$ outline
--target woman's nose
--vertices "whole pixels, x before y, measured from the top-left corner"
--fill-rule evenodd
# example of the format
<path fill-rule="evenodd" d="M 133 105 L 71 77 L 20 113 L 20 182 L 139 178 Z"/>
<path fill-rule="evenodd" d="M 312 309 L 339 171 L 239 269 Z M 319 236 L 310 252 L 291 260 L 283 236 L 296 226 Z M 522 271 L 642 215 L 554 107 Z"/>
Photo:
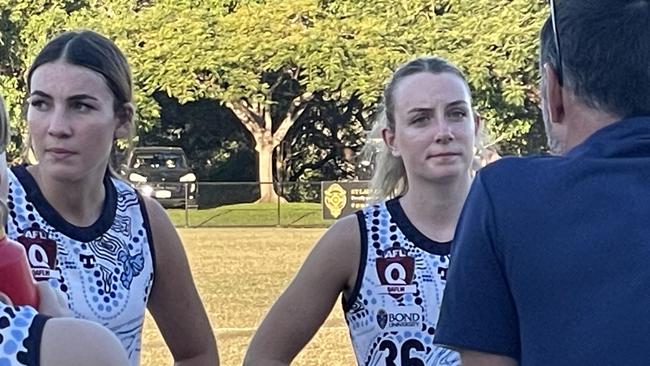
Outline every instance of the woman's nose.
<path fill-rule="evenodd" d="M 451 130 L 448 125 L 444 125 L 439 127 L 439 128 L 435 136 L 435 142 L 438 143 L 443 144 L 447 144 L 452 141 L 454 140 L 454 136 Z"/>

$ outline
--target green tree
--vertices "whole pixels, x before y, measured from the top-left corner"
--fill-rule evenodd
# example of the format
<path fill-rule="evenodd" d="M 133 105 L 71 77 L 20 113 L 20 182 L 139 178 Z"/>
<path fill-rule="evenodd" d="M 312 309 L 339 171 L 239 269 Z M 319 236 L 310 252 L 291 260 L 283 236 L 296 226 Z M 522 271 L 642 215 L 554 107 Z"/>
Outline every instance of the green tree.
<path fill-rule="evenodd" d="M 273 152 L 296 122 L 317 93 L 340 100 L 344 105 L 355 92 L 367 108 L 366 115 L 370 114 L 381 93 L 382 82 L 399 63 L 418 55 L 437 54 L 448 58 L 465 69 L 476 96 L 476 103 L 496 141 L 506 146 L 506 152 L 520 153 L 526 151 L 526 141 L 504 144 L 526 135 L 537 118 L 537 36 L 544 13 L 544 4 L 540 1 L 511 0 L 441 1 L 407 0 L 398 2 L 385 0 L 361 1 L 346 0 L 323 2 L 304 0 L 290 2 L 270 1 L 241 5 L 219 22 L 221 61 L 215 72 L 217 82 L 221 87 L 214 95 L 230 106 L 254 137 L 259 158 L 260 180 L 270 181 L 273 176 Z M 266 190 L 262 198 L 274 199 L 274 192 Z"/>
<path fill-rule="evenodd" d="M 162 92 L 181 103 L 206 100 L 229 107 L 251 135 L 257 155 L 257 180 L 270 182 L 279 175 L 295 178 L 289 171 L 300 171 L 296 164 L 283 163 L 274 171 L 274 154 L 297 121 L 326 125 L 312 117 L 304 119 L 313 104 L 336 102 L 341 111 L 355 97 L 363 105 L 361 115 L 366 121 L 370 118 L 381 93 L 382 83 L 399 64 L 418 55 L 435 54 L 448 58 L 466 71 L 475 97 L 475 103 L 493 135 L 506 153 L 523 153 L 540 149 L 540 129 L 530 129 L 539 117 L 537 87 L 537 34 L 547 11 L 543 0 L 302 0 L 149 0 L 57 0 L 0 0 L 0 55 L 5 60 L 0 69 L 0 89 L 12 107 L 12 120 L 18 132 L 22 132 L 20 113 L 25 87 L 22 77 L 35 52 L 53 35 L 65 29 L 92 28 L 109 36 L 126 52 L 133 67 L 141 132 L 162 131 L 160 117 L 160 105 L 153 96 Z M 327 128 L 307 128 L 305 142 L 320 138 L 327 139 Z M 362 137 L 359 130 L 347 121 L 339 123 L 341 129 Z M 301 155 L 307 165 L 317 163 L 323 154 Z M 268 186 L 262 190 L 261 200 L 275 199 L 276 193 Z M 357 145 L 355 138 L 343 139 L 343 144 Z"/>
<path fill-rule="evenodd" d="M 376 17 L 381 20 L 374 23 L 375 29 L 383 34 L 387 57 L 386 66 L 392 69 L 400 62 L 419 55 L 432 54 L 443 56 L 461 67 L 466 73 L 473 91 L 476 106 L 485 121 L 494 141 L 507 153 L 520 154 L 539 150 L 539 130 L 531 131 L 531 127 L 539 118 L 537 84 L 539 78 L 537 62 L 538 33 L 547 13 L 547 2 L 539 0 L 448 0 L 444 1 L 418 0 L 391 1 L 387 0 L 332 0 L 327 2 L 327 7 L 334 13 L 347 14 L 351 17 Z M 362 92 L 370 99 L 378 93 L 378 82 L 370 90 Z M 527 147 L 528 142 L 532 142 L 537 146 Z M 390 56 L 391 51 L 395 51 L 396 56 Z"/>
<path fill-rule="evenodd" d="M 52 12 L 72 12 L 85 5 L 85 1 L 63 0 L 35 0 L 31 1 L 19 0 L 0 0 L 0 58 L 2 62 L 0 66 L 0 92 L 7 104 L 10 119 L 13 123 L 14 133 L 12 139 L 14 143 L 9 148 L 9 159 L 16 158 L 19 154 L 21 136 L 24 131 L 24 123 L 21 117 L 25 97 L 24 93 L 25 83 L 23 79 L 26 67 L 26 60 L 29 48 L 28 41 L 32 19 L 37 18 L 48 18 L 42 14 L 48 14 Z"/>

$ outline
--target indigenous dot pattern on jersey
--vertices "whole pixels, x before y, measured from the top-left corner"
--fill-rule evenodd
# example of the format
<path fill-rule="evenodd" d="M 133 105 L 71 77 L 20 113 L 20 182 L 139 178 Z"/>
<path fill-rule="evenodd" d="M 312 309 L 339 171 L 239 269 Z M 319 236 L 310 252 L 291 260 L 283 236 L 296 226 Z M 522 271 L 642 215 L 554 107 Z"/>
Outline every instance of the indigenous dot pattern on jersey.
<path fill-rule="evenodd" d="M 445 277 L 449 262 L 449 243 L 438 243 L 429 239 L 417 230 L 405 215 L 398 200 L 394 199 L 365 209 L 357 213 L 362 235 L 362 257 L 354 296 L 344 304 L 345 315 L 349 328 L 358 363 L 364 365 L 460 365 L 458 353 L 432 345 L 445 283 Z"/>
<path fill-rule="evenodd" d="M 21 365 L 32 366 L 38 366 L 39 361 L 40 343 L 39 341 L 41 337 L 46 318 L 40 315 L 32 308 L 27 306 L 23 307 L 14 307 L 0 304 L 0 366 L 17 366 Z"/>
<path fill-rule="evenodd" d="M 141 335 L 146 305 L 153 280 L 153 259 L 150 252 L 148 222 L 142 212 L 139 197 L 133 189 L 125 183 L 114 178 L 107 178 L 105 182 L 107 197 L 103 213 L 96 223 L 89 227 L 78 228 L 64 220 L 45 200 L 32 178 L 23 167 L 13 167 L 10 175 L 9 198 L 8 205 L 10 209 L 9 235 L 25 246 L 34 277 L 41 281 L 47 281 L 56 289 L 60 290 L 68 300 L 68 305 L 76 317 L 95 321 L 112 330 L 122 342 L 133 365 L 139 364 Z"/>

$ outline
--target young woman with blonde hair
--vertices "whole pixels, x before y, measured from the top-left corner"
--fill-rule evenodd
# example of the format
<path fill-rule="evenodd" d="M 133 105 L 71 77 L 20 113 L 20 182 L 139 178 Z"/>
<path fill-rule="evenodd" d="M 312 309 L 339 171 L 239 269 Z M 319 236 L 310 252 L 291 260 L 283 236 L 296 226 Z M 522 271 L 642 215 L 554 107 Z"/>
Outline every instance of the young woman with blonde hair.
<path fill-rule="evenodd" d="M 374 175 L 370 186 L 377 195 L 377 203 L 336 222 L 317 243 L 292 282 L 269 311 L 251 342 L 245 361 L 245 365 L 288 365 L 313 336 L 327 317 L 339 295 L 343 293 L 343 307 L 358 365 L 458 365 L 460 360 L 455 352 L 434 346 L 433 341 L 449 263 L 450 245 L 459 215 L 470 186 L 473 153 L 480 127 L 480 119 L 473 111 L 469 86 L 461 71 L 446 60 L 436 57 L 423 57 L 405 63 L 396 70 L 384 89 L 382 109 L 374 133 L 382 138 L 384 145 L 376 157 Z"/>

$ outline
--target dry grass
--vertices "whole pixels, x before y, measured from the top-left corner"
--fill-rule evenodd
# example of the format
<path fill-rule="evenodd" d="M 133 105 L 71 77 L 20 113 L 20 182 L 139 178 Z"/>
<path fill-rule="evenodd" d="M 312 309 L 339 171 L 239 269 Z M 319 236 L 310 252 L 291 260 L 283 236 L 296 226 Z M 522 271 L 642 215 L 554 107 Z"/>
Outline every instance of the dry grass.
<path fill-rule="evenodd" d="M 247 345 L 255 327 L 278 295 L 288 283 L 319 236 L 323 233 L 323 229 L 228 228 L 224 229 L 179 229 L 185 245 L 196 283 L 216 334 L 222 366 L 241 365 Z M 298 357 L 292 365 L 355 365 L 340 304 L 335 309 L 317 335 Z M 148 317 L 143 336 L 142 366 L 172 365 L 172 359 L 152 319 Z"/>

